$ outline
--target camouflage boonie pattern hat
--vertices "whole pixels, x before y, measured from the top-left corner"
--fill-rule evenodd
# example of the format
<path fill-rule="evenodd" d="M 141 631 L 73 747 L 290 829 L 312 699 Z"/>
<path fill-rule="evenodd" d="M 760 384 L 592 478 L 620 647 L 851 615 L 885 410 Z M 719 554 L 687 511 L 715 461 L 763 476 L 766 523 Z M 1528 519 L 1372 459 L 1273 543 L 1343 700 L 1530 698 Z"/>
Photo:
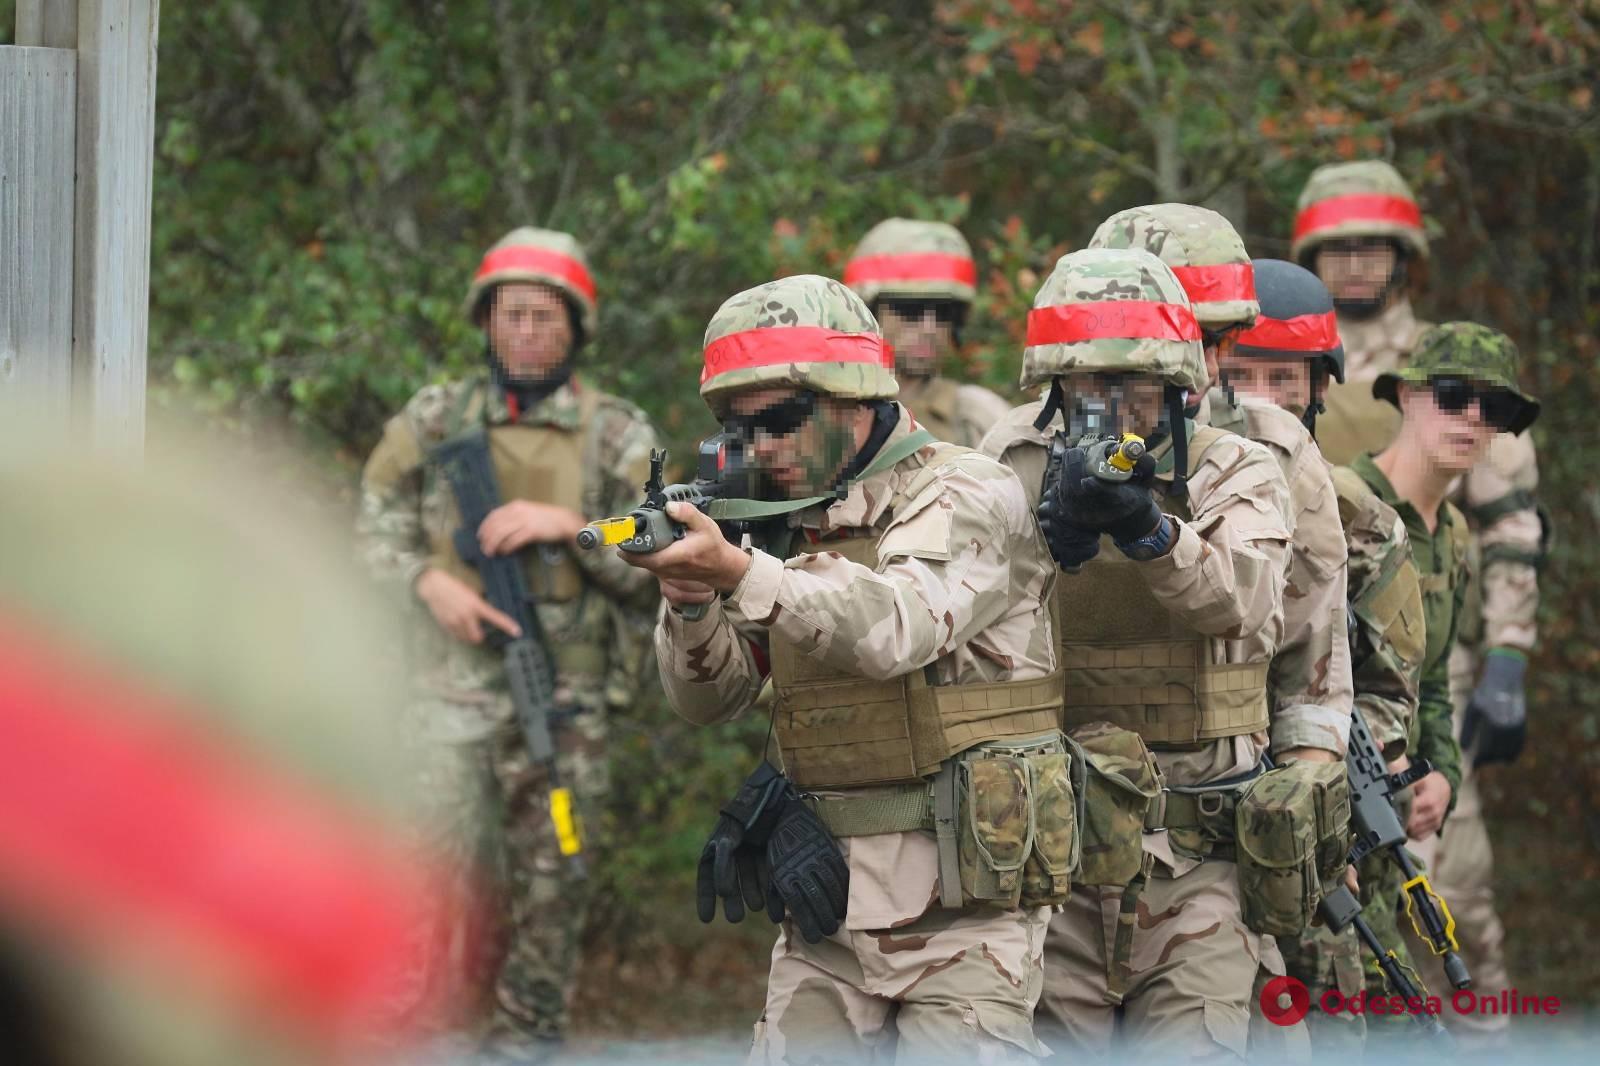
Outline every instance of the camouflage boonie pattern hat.
<path fill-rule="evenodd" d="M 1483 385 L 1501 388 L 1517 396 L 1523 403 L 1523 410 L 1507 431 L 1519 434 L 1536 420 L 1541 404 L 1518 387 L 1519 352 L 1514 342 L 1500 331 L 1473 322 L 1449 322 L 1430 327 L 1419 339 L 1406 365 L 1398 371 L 1380 374 L 1372 385 L 1373 396 L 1398 406 L 1398 382 L 1419 385 L 1441 376 L 1458 376 Z"/>
<path fill-rule="evenodd" d="M 1020 385 L 1025 388 L 1049 382 L 1054 376 L 1106 372 L 1146 373 L 1198 395 L 1208 383 L 1199 331 L 1183 287 L 1167 264 L 1143 249 L 1086 249 L 1063 255 L 1039 291 L 1029 318 L 1029 342 L 1024 351 Z M 1127 301 L 1132 309 L 1142 305 L 1151 314 L 1170 321 L 1171 329 L 1127 329 L 1134 336 L 1102 336 L 1070 341 L 1048 340 L 1049 333 L 1034 327 L 1045 320 L 1040 311 L 1112 302 Z"/>
<path fill-rule="evenodd" d="M 704 335 L 705 361 L 699 392 L 714 414 L 722 415 L 729 394 L 760 387 L 791 386 L 845 398 L 890 399 L 899 393 L 888 348 L 884 345 L 877 322 L 861 298 L 837 280 L 815 275 L 795 275 L 763 284 L 730 297 L 713 316 Z"/>
<path fill-rule="evenodd" d="M 522 226 L 501 238 L 485 255 L 466 294 L 463 313 L 476 325 L 479 300 L 492 286 L 510 282 L 532 282 L 552 286 L 577 310 L 585 336 L 593 337 L 597 324 L 597 292 L 583 247 L 575 238 L 564 232 Z"/>
<path fill-rule="evenodd" d="M 1425 259 L 1430 253 L 1418 203 L 1404 179 L 1392 165 L 1384 161 L 1373 160 L 1325 165 L 1312 173 L 1299 198 L 1289 258 L 1302 264 L 1325 241 L 1342 238 L 1385 237 L 1396 239 L 1414 254 Z"/>
<path fill-rule="evenodd" d="M 1110 216 L 1096 230 L 1087 247 L 1114 249 L 1141 248 L 1154 254 L 1174 270 L 1189 297 L 1197 319 L 1203 328 L 1216 330 L 1254 323 L 1260 310 L 1255 291 L 1251 261 L 1239 235 L 1223 215 L 1205 208 L 1177 202 L 1130 208 Z"/>
<path fill-rule="evenodd" d="M 900 295 L 946 299 L 970 304 L 975 297 L 976 267 L 970 246 L 958 229 L 948 223 L 892 218 L 875 225 L 860 241 L 845 268 L 844 280 L 869 306 L 882 295 Z"/>

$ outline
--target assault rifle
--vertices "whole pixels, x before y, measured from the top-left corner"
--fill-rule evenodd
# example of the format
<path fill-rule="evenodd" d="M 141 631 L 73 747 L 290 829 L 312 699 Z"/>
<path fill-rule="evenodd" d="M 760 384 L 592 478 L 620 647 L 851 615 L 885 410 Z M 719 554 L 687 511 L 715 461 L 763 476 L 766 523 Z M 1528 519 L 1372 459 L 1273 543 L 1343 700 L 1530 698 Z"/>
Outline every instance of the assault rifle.
<path fill-rule="evenodd" d="M 745 462 L 739 437 L 725 431 L 700 442 L 695 481 L 664 485 L 665 450 L 652 450 L 649 479 L 644 484 L 644 501 L 624 516 L 602 519 L 585 526 L 577 535 L 577 545 L 586 551 L 609 545 L 633 553 L 651 553 L 666 548 L 684 536 L 687 527 L 666 514 L 667 503 L 684 502 L 705 513 L 716 500 L 753 498 L 753 473 Z M 729 542 L 737 543 L 753 524 L 750 520 L 719 519 L 718 523 Z M 703 616 L 706 606 L 697 604 L 684 606 L 681 613 L 692 620 Z"/>
<path fill-rule="evenodd" d="M 1376 959 L 1391 989 L 1409 1005 L 1415 1000 L 1419 1004 L 1425 1000 L 1425 991 L 1414 982 L 1394 950 L 1386 948 L 1370 925 L 1361 916 L 1363 906 L 1347 885 L 1339 884 L 1335 890 L 1325 892 L 1319 906 L 1320 914 L 1330 930 L 1336 933 L 1353 924 L 1359 938 Z M 1424 1010 L 1415 1010 L 1411 1015 L 1430 1036 L 1453 1045 L 1453 1040 L 1436 1017 Z"/>
<path fill-rule="evenodd" d="M 437 446 L 431 453 L 450 483 L 463 522 L 452 538 L 458 555 L 476 568 L 484 584 L 486 601 L 516 622 L 522 636 L 514 638 L 492 625 L 484 627 L 488 645 L 502 653 L 516 718 L 531 760 L 547 773 L 550 816 L 561 853 L 568 858 L 577 877 L 587 876 L 579 823 L 570 791 L 561 782 L 551 730 L 556 682 L 553 661 L 518 555 L 489 556 L 482 551 L 477 535 L 481 523 L 502 501 L 484 432 L 471 431 Z"/>
<path fill-rule="evenodd" d="M 1380 849 L 1387 849 L 1402 873 L 1407 913 L 1419 937 L 1427 941 L 1434 954 L 1442 957 L 1446 977 L 1455 989 L 1465 989 L 1471 986 L 1471 976 L 1459 953 L 1459 945 L 1454 935 L 1455 923 L 1446 902 L 1433 889 L 1426 874 L 1418 870 L 1404 846 L 1407 838 L 1392 801 L 1395 794 L 1433 770 L 1427 759 L 1417 758 L 1405 771 L 1391 774 L 1359 708 L 1353 714 L 1346 759 L 1351 796 L 1352 824 L 1356 837 L 1348 859 L 1353 865 Z"/>
<path fill-rule="evenodd" d="M 1085 449 L 1084 469 L 1093 476 L 1107 482 L 1127 482 L 1137 474 L 1148 477 L 1149 462 L 1140 470 L 1140 461 L 1146 454 L 1145 440 L 1136 434 L 1118 432 L 1115 399 L 1109 405 L 1096 398 L 1080 397 L 1074 399 L 1066 420 L 1066 432 L 1057 431 L 1051 442 L 1041 497 L 1040 519 L 1043 524 L 1056 520 L 1052 500 L 1070 451 L 1075 448 Z M 1061 565 L 1063 572 L 1078 573 L 1081 565 Z"/>

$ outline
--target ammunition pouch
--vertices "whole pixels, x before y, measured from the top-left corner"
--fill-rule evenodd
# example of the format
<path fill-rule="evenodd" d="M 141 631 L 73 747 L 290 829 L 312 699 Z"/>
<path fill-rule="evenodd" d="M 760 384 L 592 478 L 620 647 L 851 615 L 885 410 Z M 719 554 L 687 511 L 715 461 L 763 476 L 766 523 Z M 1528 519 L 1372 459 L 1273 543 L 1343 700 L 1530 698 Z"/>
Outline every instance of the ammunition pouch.
<path fill-rule="evenodd" d="M 1078 764 L 1071 749 L 1056 731 L 1029 738 L 983 744 L 960 754 L 941 767 L 931 782 L 855 790 L 843 795 L 810 795 L 805 798 L 836 838 L 920 830 L 933 831 L 938 839 L 942 902 L 946 906 L 1037 907 L 1064 903 L 1070 895 L 1072 871 L 1078 861 L 1081 808 Z"/>
<path fill-rule="evenodd" d="M 963 753 L 956 761 L 957 854 L 963 903 L 1031 908 L 1065 903 L 1070 896 L 1071 872 L 1078 860 L 1080 808 L 1073 777 L 1073 756 L 1058 731 L 1015 741 L 987 743 Z"/>
<path fill-rule="evenodd" d="M 1235 811 L 1235 847 L 1243 917 L 1246 926 L 1257 933 L 1293 937 L 1311 923 L 1321 898 L 1320 858 L 1324 858 L 1322 820 L 1337 818 L 1340 801 L 1336 795 L 1319 800 L 1318 792 L 1329 793 L 1328 774 L 1320 771 L 1322 767 L 1344 773 L 1343 765 L 1295 762 L 1263 774 L 1240 793 Z M 1347 788 L 1342 801 L 1347 825 L 1349 805 Z"/>
<path fill-rule="evenodd" d="M 1074 728 L 1068 741 L 1080 755 L 1082 778 L 1081 854 L 1076 876 L 1080 884 L 1100 886 L 1126 886 L 1145 869 L 1142 838 L 1153 802 L 1162 795 L 1160 771 L 1139 734 L 1102 721 Z"/>

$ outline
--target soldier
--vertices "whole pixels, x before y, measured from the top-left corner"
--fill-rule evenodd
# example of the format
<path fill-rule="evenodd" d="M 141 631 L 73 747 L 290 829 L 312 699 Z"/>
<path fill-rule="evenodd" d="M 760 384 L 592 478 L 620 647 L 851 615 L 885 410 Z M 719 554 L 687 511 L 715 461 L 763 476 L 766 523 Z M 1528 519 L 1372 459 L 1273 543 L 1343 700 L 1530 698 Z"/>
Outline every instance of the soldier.
<path fill-rule="evenodd" d="M 1284 592 L 1284 632 L 1269 673 L 1269 691 L 1274 707 L 1300 706 L 1311 719 L 1321 720 L 1343 750 L 1353 694 L 1346 626 L 1346 554 L 1335 493 L 1326 464 L 1306 428 L 1285 409 L 1249 396 L 1237 402 L 1232 387 L 1210 388 L 1190 401 L 1199 406 L 1196 423 L 1215 426 L 1260 443 L 1272 453 L 1289 486 L 1294 531 Z M 1229 361 L 1240 331 L 1253 325 L 1260 311 L 1252 263 L 1236 231 L 1222 215 L 1204 208 L 1182 204 L 1162 204 L 1124 210 L 1105 220 L 1091 239 L 1089 247 L 1142 247 L 1164 260 L 1184 286 L 1201 329 L 1208 378 L 1217 379 L 1219 361 Z M 1257 975 L 1258 989 L 1273 976 L 1264 967 Z M 1303 1045 L 1303 1037 L 1283 1035 Z"/>
<path fill-rule="evenodd" d="M 1009 403 L 985 387 L 942 377 L 939 368 L 959 350 L 961 333 L 974 298 L 977 273 L 969 245 L 959 231 L 950 224 L 893 218 L 875 225 L 859 243 L 845 269 L 844 282 L 862 298 L 878 320 L 893 354 L 900 402 L 911 410 L 917 421 L 938 439 L 976 448 L 986 431 L 1009 411 Z"/>
<path fill-rule="evenodd" d="M 1332 292 L 1347 356 L 1347 384 L 1330 388 L 1319 440 L 1330 462 L 1347 463 L 1362 451 L 1379 452 L 1394 435 L 1395 411 L 1373 399 L 1369 385 L 1381 374 L 1402 368 L 1426 324 L 1417 321 L 1405 290 L 1407 264 L 1430 255 L 1419 208 L 1402 178 L 1386 163 L 1371 161 L 1322 167 L 1313 174 L 1301 196 L 1291 257 L 1316 271 Z M 1524 664 L 1536 641 L 1537 569 L 1548 548 L 1548 521 L 1536 500 L 1537 466 L 1531 437 L 1501 434 L 1481 463 L 1465 474 L 1452 492 L 1471 530 L 1468 606 L 1450 664 L 1455 733 L 1471 740 L 1474 765 L 1511 761 L 1521 749 L 1526 728 Z M 1492 992 L 1509 986 L 1502 951 L 1503 929 L 1492 903 L 1492 855 L 1470 764 L 1449 827 L 1439 841 L 1434 884 L 1453 905 L 1464 955 L 1479 987 Z M 1505 1015 L 1449 1015 L 1451 1028 L 1486 1041 L 1503 1042 L 1510 1022 Z"/>
<path fill-rule="evenodd" d="M 477 376 L 423 388 L 387 426 L 363 473 L 359 531 L 371 571 L 411 592 L 430 615 L 414 647 L 417 728 L 438 756 L 425 787 L 442 809 L 456 813 L 455 836 L 442 847 L 480 849 L 484 870 L 504 868 L 502 960 L 493 967 L 494 1006 L 483 1040 L 500 1053 L 528 1055 L 559 1040 L 566 1024 L 588 891 L 561 852 L 549 818 L 549 780 L 531 761 L 515 722 L 502 659 L 484 644 L 490 626 L 515 636 L 515 623 L 485 600 L 481 578 L 453 541 L 461 519 L 451 487 L 429 455 L 434 446 L 469 431 L 485 430 L 503 501 L 471 535 L 486 555 L 519 555 L 555 662 L 558 766 L 593 836 L 607 789 L 607 712 L 631 702 L 653 594 L 649 578 L 611 556 L 576 552 L 571 545 L 587 514 L 617 513 L 635 503 L 657 437 L 635 406 L 585 384 L 574 373 L 575 353 L 596 331 L 596 291 L 581 246 L 567 234 L 523 227 L 489 249 L 467 291 L 466 312 L 485 339 L 485 367 Z"/>
<path fill-rule="evenodd" d="M 1348 592 L 1351 608 L 1351 652 L 1355 701 L 1387 760 L 1398 765 L 1415 720 L 1424 631 L 1421 593 L 1404 526 L 1398 515 L 1351 471 L 1342 467 L 1332 472 L 1348 555 Z M 1256 259 L 1253 264 L 1261 315 L 1219 362 L 1229 390 L 1246 403 L 1261 401 L 1298 414 L 1313 428 L 1327 380 L 1342 380 L 1344 355 L 1329 294 L 1314 274 L 1290 262 Z M 1307 1019 L 1317 1054 L 1359 1058 L 1366 1031 L 1365 1016 L 1353 1012 L 1323 1013 L 1318 1006 L 1329 988 L 1350 999 L 1364 988 L 1360 943 L 1353 926 L 1338 935 L 1318 924 L 1295 938 L 1279 938 L 1288 972 L 1308 985 L 1312 1010 Z M 1397 950 L 1406 966 L 1411 958 L 1395 926 L 1393 904 L 1375 900 L 1378 887 L 1394 888 L 1386 857 L 1374 857 L 1362 866 L 1360 885 L 1366 916 L 1385 944 Z M 1274 1034 L 1272 1026 L 1252 1019 L 1252 1050 L 1259 1051 Z"/>
<path fill-rule="evenodd" d="M 1429 328 L 1405 367 L 1379 375 L 1372 387 L 1374 396 L 1397 407 L 1403 416 L 1395 441 L 1375 457 L 1359 456 L 1350 468 L 1404 519 L 1423 595 L 1426 641 L 1419 693 L 1418 726 L 1413 729 L 1414 749 L 1434 765 L 1435 771 L 1417 783 L 1407 832 L 1416 841 L 1438 833 L 1462 781 L 1461 751 L 1451 731 L 1428 724 L 1450 721 L 1449 655 L 1465 610 L 1468 593 L 1468 536 L 1465 516 L 1446 498 L 1455 481 L 1483 460 L 1497 436 L 1522 433 L 1537 418 L 1539 404 L 1516 389 L 1518 349 L 1503 333 L 1463 321 Z M 1431 986 L 1448 987 L 1431 964 L 1423 973 Z M 1475 974 L 1475 985 L 1489 992 L 1494 988 Z"/>
<path fill-rule="evenodd" d="M 728 299 L 708 324 L 701 392 L 714 413 L 742 440 L 788 518 L 741 551 L 707 518 L 684 503 L 669 506 L 687 534 L 671 548 L 627 560 L 656 574 L 668 604 L 655 631 L 657 655 L 669 700 L 680 714 L 702 725 L 727 720 L 751 707 L 769 669 L 775 686 L 774 726 L 788 781 L 765 766 L 750 780 L 777 797 L 771 830 L 737 798 L 712 838 L 732 844 L 746 824 L 757 826 L 740 846 L 761 845 L 772 875 L 753 892 L 783 924 L 772 954 L 766 1007 L 755 1032 L 754 1063 L 855 1060 L 895 1046 L 899 1061 L 1008 1061 L 1042 1053 L 1032 1031 L 1048 905 L 1067 898 L 1072 802 L 1059 726 L 1060 692 L 1046 603 L 1054 572 L 1020 484 L 1000 464 L 959 446 L 935 443 L 893 399 L 897 386 L 876 325 L 862 300 L 837 281 L 804 274 L 768 283 Z M 723 884 L 730 919 L 743 915 L 738 885 Z M 1034 819 L 1033 851 L 1025 854 L 1028 817 Z"/>
<path fill-rule="evenodd" d="M 1267 671 L 1283 635 L 1283 592 L 1291 528 L 1289 489 L 1269 450 L 1245 438 L 1184 420 L 1184 404 L 1208 384 L 1200 328 L 1179 280 L 1162 261 L 1145 250 L 1093 249 L 1062 257 L 1034 300 L 1021 378 L 1023 387 L 1051 385 L 1050 398 L 1016 409 L 985 438 L 984 449 L 1016 470 L 1039 509 L 1053 557 L 1075 573 L 1058 581 L 1057 612 L 1069 731 L 1098 718 L 1138 732 L 1153 750 L 1167 784 L 1141 818 L 1143 856 L 1122 886 L 1082 888 L 1050 923 L 1040 1032 L 1078 1051 L 1105 1052 L 1121 1012 L 1123 1038 L 1133 1045 L 1208 1057 L 1244 1055 L 1252 984 L 1259 965 L 1283 972 L 1269 933 L 1306 924 L 1305 899 L 1288 908 L 1263 896 L 1259 860 L 1268 851 L 1290 865 L 1313 860 L 1257 824 L 1259 805 L 1290 784 L 1299 805 L 1315 790 L 1341 787 L 1343 736 L 1320 709 L 1268 704 Z M 1144 432 L 1156 461 L 1154 477 L 1112 481 L 1085 475 L 1089 454 L 1053 443 L 1044 430 L 1064 406 L 1071 426 L 1089 409 L 1109 410 L 1119 428 Z M 1283 769 L 1263 774 L 1262 758 L 1269 748 Z"/>

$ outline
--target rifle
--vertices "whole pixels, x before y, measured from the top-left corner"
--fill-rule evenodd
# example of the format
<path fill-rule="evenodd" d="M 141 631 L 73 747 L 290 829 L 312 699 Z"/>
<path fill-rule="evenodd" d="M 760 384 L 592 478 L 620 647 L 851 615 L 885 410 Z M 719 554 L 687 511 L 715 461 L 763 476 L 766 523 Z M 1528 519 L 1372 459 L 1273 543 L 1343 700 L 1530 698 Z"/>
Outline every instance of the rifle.
<path fill-rule="evenodd" d="M 576 537 L 578 546 L 587 551 L 610 545 L 629 552 L 650 553 L 666 548 L 684 536 L 687 527 L 668 516 L 665 506 L 672 502 L 687 503 L 704 512 L 717 500 L 753 498 L 753 473 L 744 461 L 740 438 L 726 431 L 700 442 L 695 481 L 665 486 L 664 467 L 667 455 L 665 450 L 652 450 L 649 479 L 644 483 L 644 501 L 625 516 L 601 519 L 585 526 Z M 736 544 L 754 523 L 750 520 L 721 519 L 717 522 L 727 540 Z M 684 616 L 692 620 L 703 617 L 705 605 L 695 604 L 682 607 Z"/>
<path fill-rule="evenodd" d="M 1127 482 L 1139 472 L 1148 477 L 1148 471 L 1139 470 L 1139 462 L 1146 454 L 1145 440 L 1136 434 L 1119 432 L 1117 425 L 1117 402 L 1113 398 L 1109 404 L 1097 398 L 1075 397 L 1066 418 L 1067 430 L 1055 432 L 1051 442 L 1041 497 L 1040 518 L 1042 524 L 1055 521 L 1053 498 L 1069 453 L 1074 448 L 1086 449 L 1085 469 L 1093 476 L 1107 482 Z M 1061 565 L 1063 573 L 1078 573 L 1081 565 Z"/>
<path fill-rule="evenodd" d="M 1360 939 L 1373 954 L 1393 991 L 1407 1003 L 1425 1000 L 1424 991 L 1410 977 L 1394 950 L 1385 948 L 1375 932 L 1361 915 L 1363 906 L 1346 884 L 1340 884 L 1336 889 L 1324 893 L 1319 910 L 1328 928 L 1336 933 L 1353 924 Z M 1453 1040 L 1438 1019 L 1424 1010 L 1417 1010 L 1412 1016 L 1430 1036 L 1453 1046 Z"/>
<path fill-rule="evenodd" d="M 1434 954 L 1442 956 L 1445 975 L 1455 989 L 1467 989 L 1472 982 L 1454 934 L 1455 924 L 1446 902 L 1435 892 L 1425 873 L 1419 871 L 1404 847 L 1407 837 L 1393 804 L 1393 795 L 1433 770 L 1427 759 L 1419 758 L 1404 772 L 1390 774 L 1361 711 L 1356 707 L 1353 714 L 1346 759 L 1351 796 L 1351 822 L 1357 836 L 1348 856 L 1352 865 L 1380 849 L 1387 849 L 1402 872 L 1407 914 L 1419 937 L 1427 941 Z"/>
<path fill-rule="evenodd" d="M 431 458 L 441 467 L 450 484 L 463 522 L 452 537 L 457 554 L 476 568 L 484 584 L 486 601 L 515 621 L 522 635 L 515 638 L 493 626 L 485 626 L 487 644 L 502 653 L 516 718 L 532 761 L 546 770 L 551 821 L 561 853 L 568 858 L 575 877 L 586 877 L 579 821 L 570 790 L 561 784 L 550 722 L 555 713 L 555 668 L 520 561 L 515 555 L 489 556 L 482 551 L 477 534 L 482 521 L 502 502 L 484 431 L 474 430 L 445 442 L 434 449 Z"/>

